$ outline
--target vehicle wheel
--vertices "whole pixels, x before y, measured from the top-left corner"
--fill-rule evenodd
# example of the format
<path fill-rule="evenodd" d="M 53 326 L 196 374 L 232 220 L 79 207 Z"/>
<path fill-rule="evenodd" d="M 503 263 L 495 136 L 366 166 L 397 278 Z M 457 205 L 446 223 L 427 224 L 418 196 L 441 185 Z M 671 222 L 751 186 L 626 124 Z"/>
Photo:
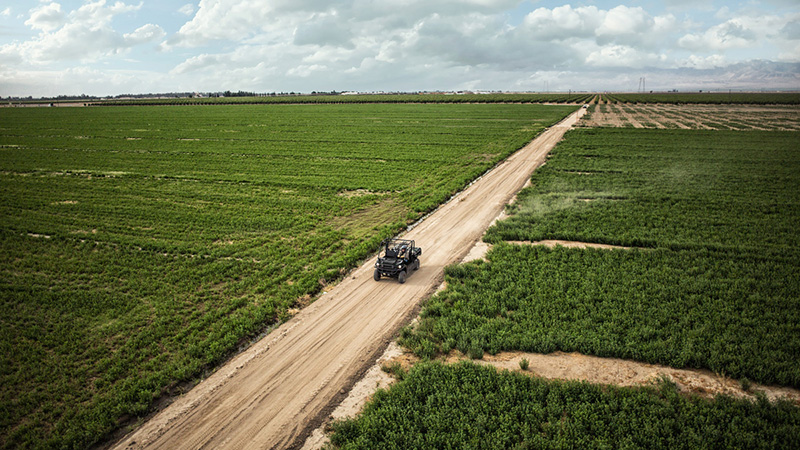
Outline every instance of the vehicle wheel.
<path fill-rule="evenodd" d="M 406 273 L 405 271 L 401 271 L 398 275 L 398 282 L 401 284 L 405 283 L 406 279 Z"/>
<path fill-rule="evenodd" d="M 375 281 L 379 281 L 381 279 L 381 275 L 379 270 L 377 269 L 375 269 L 373 276 L 373 277 Z"/>
<path fill-rule="evenodd" d="M 414 265 L 414 269 L 415 271 L 419 269 L 420 267 L 420 263 L 419 259 L 416 259 Z"/>

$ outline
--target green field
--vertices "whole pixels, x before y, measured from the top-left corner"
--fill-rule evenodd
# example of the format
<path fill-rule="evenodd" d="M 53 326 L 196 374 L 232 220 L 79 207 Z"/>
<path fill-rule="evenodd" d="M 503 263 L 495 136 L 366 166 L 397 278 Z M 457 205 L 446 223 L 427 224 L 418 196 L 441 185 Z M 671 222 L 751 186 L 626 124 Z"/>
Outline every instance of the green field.
<path fill-rule="evenodd" d="M 342 449 L 446 449 L 453 448 L 486 449 L 719 449 L 727 448 L 750 449 L 797 448 L 800 444 L 800 409 L 788 403 L 772 404 L 764 398 L 755 402 L 725 398 L 710 400 L 682 397 L 668 381 L 652 388 L 619 388 L 585 383 L 549 381 L 506 371 L 500 372 L 468 362 L 452 365 L 428 362 L 415 365 L 402 380 L 387 391 L 378 391 L 359 418 L 333 423 L 332 442 Z"/>
<path fill-rule="evenodd" d="M 496 244 L 483 259 L 446 268 L 447 289 L 433 296 L 423 308 L 419 322 L 403 330 L 399 342 L 424 359 L 407 373 L 399 372 L 400 382 L 386 391 L 379 391 L 358 418 L 333 424 L 332 442 L 340 448 L 792 448 L 800 446 L 800 408 L 787 402 L 770 403 L 761 395 L 754 401 L 738 401 L 722 395 L 710 400 L 679 394 L 668 381 L 655 388 L 620 388 L 571 382 L 555 382 L 468 364 L 446 365 L 424 361 L 456 349 L 473 358 L 502 351 L 575 352 L 690 368 L 705 368 L 748 384 L 752 381 L 800 388 L 800 238 L 795 229 L 800 220 L 800 134 L 792 132 L 603 129 L 570 130 L 510 209 L 512 216 L 489 229 L 483 240 Z M 508 241 L 536 241 L 548 239 L 624 245 L 634 248 L 612 250 L 549 248 Z"/>
<path fill-rule="evenodd" d="M 355 104 L 347 105 L 268 105 L 77 108 L 17 108 L 0 110 L 0 251 L 0 299 L 4 312 L 0 328 L 0 448 L 78 448 L 88 446 L 126 422 L 148 411 L 159 396 L 174 394 L 269 327 L 278 324 L 378 248 L 377 243 L 414 221 L 576 107 L 521 104 Z"/>
<path fill-rule="evenodd" d="M 434 297 L 422 312 L 423 321 L 403 342 L 424 357 L 455 348 L 474 356 L 508 350 L 544 352 L 563 351 L 625 358 L 680 367 L 704 368 L 733 377 L 800 387 L 800 368 L 796 363 L 800 350 L 800 240 L 795 225 L 800 222 L 800 151 L 797 133 L 591 129 L 571 131 L 544 166 L 533 175 L 532 186 L 520 194 L 515 215 L 491 228 L 484 239 L 493 242 L 553 239 L 632 246 L 639 249 L 609 251 L 498 245 L 481 261 L 447 269 L 448 290 Z"/>
<path fill-rule="evenodd" d="M 441 103 L 585 103 L 594 98 L 596 94 L 584 93 L 557 93 L 535 94 L 530 93 L 508 94 L 501 93 L 483 94 L 454 94 L 433 93 L 429 94 L 367 94 L 345 95 L 274 95 L 264 96 L 180 98 L 139 99 L 117 100 L 104 100 L 97 105 L 121 105 L 138 104 L 143 105 L 208 104 L 339 104 L 382 103 L 416 103 L 420 104 Z"/>

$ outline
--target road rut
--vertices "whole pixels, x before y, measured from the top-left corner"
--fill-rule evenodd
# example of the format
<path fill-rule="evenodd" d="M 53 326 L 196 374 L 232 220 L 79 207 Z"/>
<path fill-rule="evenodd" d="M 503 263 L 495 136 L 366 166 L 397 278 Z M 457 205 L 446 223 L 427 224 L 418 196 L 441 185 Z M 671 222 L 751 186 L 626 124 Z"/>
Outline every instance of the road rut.
<path fill-rule="evenodd" d="M 463 258 L 537 167 L 543 163 L 547 154 L 586 110 L 582 108 L 547 130 L 528 145 L 511 156 L 404 235 L 405 239 L 414 239 L 423 250 L 420 267 L 402 286 L 393 280 L 372 280 L 373 261 L 368 261 L 293 318 L 231 360 L 207 378 L 116 444 L 115 449 L 279 449 L 299 447 L 307 435 L 322 421 L 334 402 L 341 398 L 378 356 L 398 331 L 417 311 L 421 301 L 432 293 L 442 281 L 444 267 Z"/>

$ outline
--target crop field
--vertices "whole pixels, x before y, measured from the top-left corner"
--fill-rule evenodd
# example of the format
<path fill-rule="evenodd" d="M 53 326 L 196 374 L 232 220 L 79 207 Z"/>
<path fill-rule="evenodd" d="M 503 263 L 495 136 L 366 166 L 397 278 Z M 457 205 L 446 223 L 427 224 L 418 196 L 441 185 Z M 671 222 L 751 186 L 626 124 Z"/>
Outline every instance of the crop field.
<path fill-rule="evenodd" d="M 575 107 L 522 104 L 476 105 L 355 104 L 351 105 L 264 105 L 82 108 L 15 108 L 0 111 L 0 187 L 3 197 L 0 215 L 0 297 L 4 313 L 0 326 L 0 448 L 83 448 L 150 409 L 160 396 L 176 394 L 238 348 L 288 317 L 378 248 L 377 243 L 423 215 Z"/>
<path fill-rule="evenodd" d="M 586 383 L 550 381 L 507 371 L 501 372 L 469 362 L 452 365 L 429 362 L 416 365 L 391 389 L 378 391 L 359 418 L 333 423 L 332 442 L 342 449 L 420 449 L 443 448 L 518 449 L 717 449 L 722 448 L 755 449 L 796 448 L 800 445 L 800 409 L 788 403 L 772 404 L 764 399 L 754 402 L 724 398 L 715 401 L 681 396 L 669 382 L 646 388 L 619 388 Z"/>
<path fill-rule="evenodd" d="M 651 130 L 587 129 L 573 131 L 551 154 L 548 164 L 535 173 L 532 187 L 520 194 L 517 214 L 491 228 L 484 239 L 491 242 L 553 239 L 640 247 L 632 251 L 607 251 L 521 246 L 501 244 L 488 254 L 489 263 L 477 262 L 448 268 L 448 290 L 432 299 L 425 309 L 416 336 L 406 341 L 419 352 L 456 349 L 471 354 L 509 350 L 548 352 L 559 350 L 625 358 L 680 367 L 705 368 L 734 377 L 800 387 L 800 369 L 795 362 L 800 350 L 800 239 L 795 224 L 800 223 L 800 155 L 796 133 L 667 131 Z"/>
<path fill-rule="evenodd" d="M 795 229 L 800 221 L 800 135 L 797 131 L 582 128 L 569 132 L 509 210 L 511 216 L 490 228 L 483 240 L 495 244 L 483 259 L 446 268 L 447 288 L 424 305 L 419 322 L 403 331 L 399 342 L 425 360 L 458 350 L 473 359 L 503 351 L 553 352 L 560 351 L 629 359 L 681 368 L 703 368 L 741 381 L 800 387 L 800 237 Z M 380 393 L 357 419 L 336 424 L 332 440 L 343 448 L 381 447 L 385 439 L 406 442 L 405 448 L 442 447 L 461 441 L 490 449 L 489 440 L 502 443 L 496 448 L 726 448 L 767 448 L 800 445 L 800 410 L 796 405 L 740 402 L 724 397 L 707 400 L 639 389 L 552 382 L 472 366 L 423 363 L 413 368 L 395 388 Z M 603 250 L 529 245 L 545 239 L 627 246 L 631 250 Z M 535 399 L 532 391 L 548 393 Z"/>
<path fill-rule="evenodd" d="M 96 103 L 100 105 L 127 105 L 131 104 L 146 105 L 207 104 L 262 104 L 267 103 L 290 104 L 388 103 L 541 103 L 586 103 L 595 98 L 595 94 L 583 93 L 547 93 L 543 94 L 525 93 L 510 94 L 506 93 L 478 94 L 465 93 L 461 94 L 430 93 L 428 94 L 377 94 L 333 95 L 276 95 L 232 97 L 171 98 L 120 100 L 106 100 Z"/>

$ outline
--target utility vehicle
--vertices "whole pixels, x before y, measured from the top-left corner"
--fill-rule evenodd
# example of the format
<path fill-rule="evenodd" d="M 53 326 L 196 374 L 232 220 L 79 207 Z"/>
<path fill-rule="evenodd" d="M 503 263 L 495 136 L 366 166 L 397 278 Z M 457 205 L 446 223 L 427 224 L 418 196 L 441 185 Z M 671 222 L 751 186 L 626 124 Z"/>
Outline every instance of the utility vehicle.
<path fill-rule="evenodd" d="M 383 277 L 396 278 L 402 285 L 406 280 L 406 278 L 410 272 L 419 269 L 420 265 L 419 257 L 422 252 L 421 248 L 415 246 L 415 241 L 402 239 L 387 239 L 382 242 L 374 272 L 374 280 L 378 281 Z"/>

